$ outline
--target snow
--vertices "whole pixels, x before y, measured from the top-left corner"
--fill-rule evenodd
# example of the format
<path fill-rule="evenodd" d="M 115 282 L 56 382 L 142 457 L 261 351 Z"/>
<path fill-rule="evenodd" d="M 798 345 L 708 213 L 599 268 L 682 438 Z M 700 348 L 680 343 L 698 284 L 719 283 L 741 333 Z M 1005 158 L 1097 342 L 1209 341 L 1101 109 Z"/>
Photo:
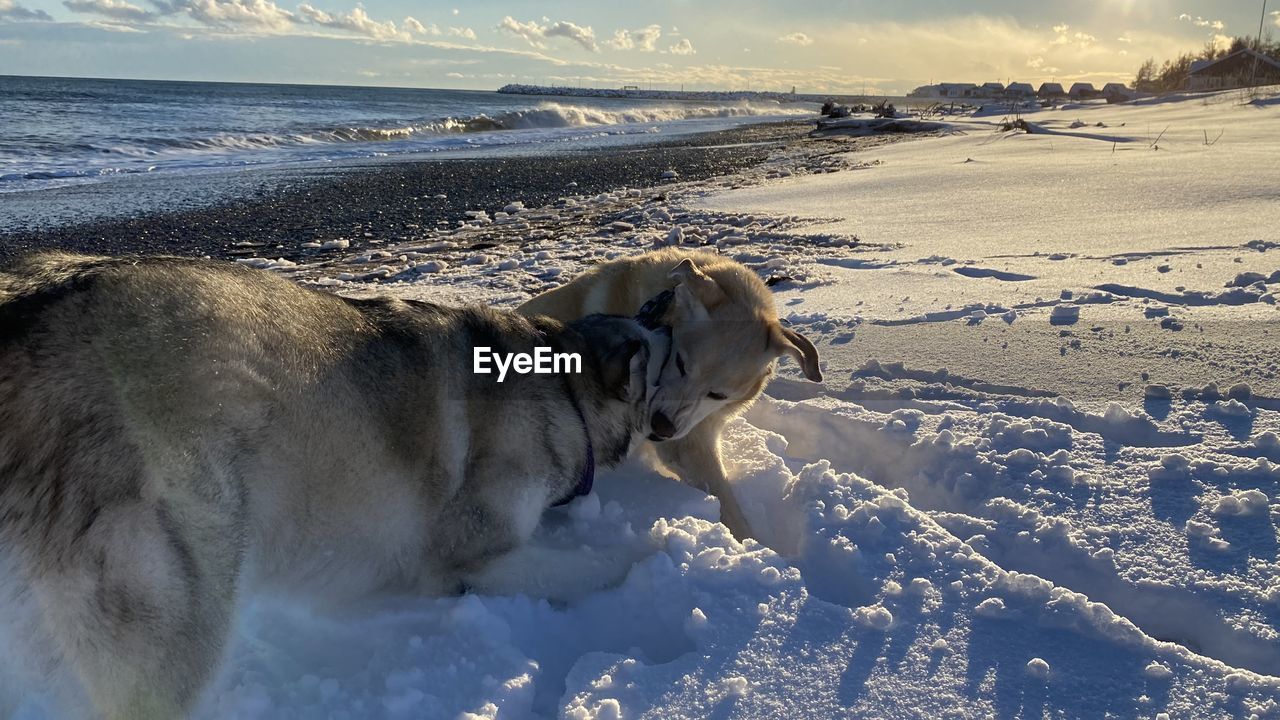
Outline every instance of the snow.
<path fill-rule="evenodd" d="M 948 119 L 963 131 L 832 156 L 793 150 L 740 177 L 567 199 L 548 208 L 478 208 L 469 224 L 373 254 L 315 266 L 258 266 L 356 297 L 375 294 L 510 307 L 599 261 L 665 244 L 708 245 L 749 265 L 772 282 L 780 315 L 821 350 L 827 382 L 807 383 L 787 360 L 758 403 L 725 429 L 724 460 L 757 539 L 738 542 L 718 522 L 717 501 L 634 460 L 599 476 L 592 494 L 547 512 L 533 543 L 581 553 L 583 567 L 616 564 L 621 582 L 566 604 L 526 597 L 376 598 L 341 611 L 312 609 L 280 598 L 248 598 L 225 669 L 197 714 L 204 718 L 493 718 L 1176 717 L 1280 717 L 1280 312 L 1261 298 L 1280 289 L 1280 211 L 1273 172 L 1280 162 L 1280 103 L 1240 104 L 1238 92 L 1170 101 L 1078 106 L 1026 116 L 1055 134 L 996 134 L 993 118 Z M 1198 137 L 1226 128 L 1220 142 L 1206 147 Z M 1079 118 L 1091 137 L 1073 137 L 1069 124 Z"/>

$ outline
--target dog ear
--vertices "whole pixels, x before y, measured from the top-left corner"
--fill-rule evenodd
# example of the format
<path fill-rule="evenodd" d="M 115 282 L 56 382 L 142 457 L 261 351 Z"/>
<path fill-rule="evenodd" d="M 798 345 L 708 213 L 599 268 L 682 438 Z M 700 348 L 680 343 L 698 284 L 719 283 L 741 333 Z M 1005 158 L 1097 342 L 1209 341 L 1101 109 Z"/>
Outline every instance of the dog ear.
<path fill-rule="evenodd" d="M 687 283 L 681 282 L 673 290 L 673 297 L 672 306 L 668 313 L 670 317 L 687 322 L 708 321 L 710 317 L 707 308 L 694 293 Z"/>
<path fill-rule="evenodd" d="M 816 382 L 822 382 L 822 375 L 819 365 L 818 353 L 815 347 L 809 340 L 799 333 L 786 327 L 779 327 L 779 332 L 774 341 L 774 345 L 780 355 L 789 355 L 798 363 L 807 379 Z"/>
<path fill-rule="evenodd" d="M 630 401 L 632 389 L 632 378 L 640 378 L 640 385 L 643 387 L 648 358 L 647 345 L 642 339 L 631 338 L 600 350 L 598 357 L 600 363 L 602 381 L 606 391 L 612 394 L 619 400 Z M 641 386 L 642 391 L 647 390 Z"/>
<path fill-rule="evenodd" d="M 706 310 L 711 310 L 725 301 L 727 297 L 723 289 L 716 280 L 700 270 L 691 258 L 685 258 L 668 273 L 668 277 L 677 281 L 677 287 L 685 286 Z"/>

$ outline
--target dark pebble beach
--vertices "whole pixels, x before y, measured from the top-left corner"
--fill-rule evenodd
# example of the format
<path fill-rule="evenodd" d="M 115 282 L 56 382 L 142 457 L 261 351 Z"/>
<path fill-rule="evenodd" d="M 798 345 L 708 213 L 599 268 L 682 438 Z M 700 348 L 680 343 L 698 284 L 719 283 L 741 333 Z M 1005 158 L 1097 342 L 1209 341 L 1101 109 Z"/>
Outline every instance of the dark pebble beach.
<path fill-rule="evenodd" d="M 0 195 L 0 261 L 41 248 L 101 254 L 166 254 L 231 258 L 250 254 L 297 259 L 300 243 L 347 239 L 355 247 L 372 238 L 392 242 L 465 221 L 467 210 L 497 211 L 515 200 L 536 208 L 566 196 L 589 196 L 623 187 L 648 187 L 671 181 L 662 175 L 673 169 L 681 181 L 702 180 L 727 174 L 763 161 L 778 146 L 805 136 L 812 124 L 798 121 L 747 126 L 730 130 L 609 148 L 529 155 L 385 160 L 240 170 L 192 176 L 147 175 L 65 187 Z"/>

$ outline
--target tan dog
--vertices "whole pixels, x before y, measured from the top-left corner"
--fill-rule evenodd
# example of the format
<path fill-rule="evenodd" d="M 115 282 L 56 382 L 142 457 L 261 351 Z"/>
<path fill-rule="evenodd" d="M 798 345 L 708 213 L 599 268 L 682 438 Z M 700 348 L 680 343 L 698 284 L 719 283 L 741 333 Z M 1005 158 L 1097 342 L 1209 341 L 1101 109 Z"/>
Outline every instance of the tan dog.
<path fill-rule="evenodd" d="M 524 315 L 547 315 L 565 322 L 595 313 L 635 316 L 647 302 L 669 289 L 674 291 L 662 322 L 672 328 L 670 353 L 651 404 L 650 436 L 663 463 L 684 481 L 720 499 L 722 520 L 738 538 L 749 537 L 750 529 L 724 471 L 718 444 L 724 423 L 747 408 L 763 390 L 777 358 L 786 355 L 796 359 L 808 379 L 821 382 L 818 353 L 810 340 L 780 324 L 771 292 L 755 273 L 737 262 L 710 252 L 669 248 L 598 265 L 567 284 L 532 298 L 516 310 Z"/>

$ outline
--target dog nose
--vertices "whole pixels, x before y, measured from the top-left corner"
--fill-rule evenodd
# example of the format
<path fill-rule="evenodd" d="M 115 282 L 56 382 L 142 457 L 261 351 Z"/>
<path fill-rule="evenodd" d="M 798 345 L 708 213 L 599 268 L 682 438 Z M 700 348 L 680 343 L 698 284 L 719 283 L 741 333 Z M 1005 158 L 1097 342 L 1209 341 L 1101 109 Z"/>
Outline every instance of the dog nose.
<path fill-rule="evenodd" d="M 676 428 L 669 418 L 662 411 L 655 411 L 651 418 L 651 438 L 657 440 L 665 440 L 671 438 L 676 432 Z"/>

